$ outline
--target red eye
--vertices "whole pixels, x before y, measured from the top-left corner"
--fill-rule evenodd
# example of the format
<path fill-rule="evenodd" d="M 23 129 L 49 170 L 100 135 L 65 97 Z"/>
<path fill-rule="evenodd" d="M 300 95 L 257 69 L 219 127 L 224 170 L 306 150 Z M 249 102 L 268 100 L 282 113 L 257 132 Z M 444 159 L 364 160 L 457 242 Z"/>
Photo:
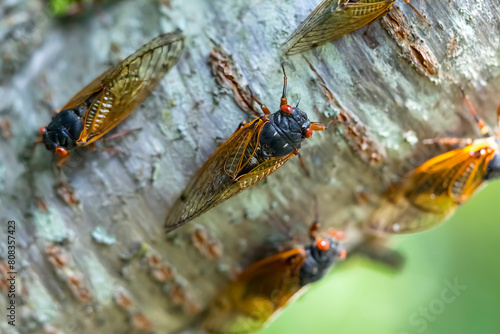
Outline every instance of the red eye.
<path fill-rule="evenodd" d="M 293 108 L 289 105 L 282 105 L 280 108 L 282 112 L 290 114 L 291 112 L 292 114 Z"/>
<path fill-rule="evenodd" d="M 312 136 L 313 132 L 314 131 L 310 128 L 307 128 L 305 135 L 306 138 L 310 138 Z"/>
<path fill-rule="evenodd" d="M 68 153 L 66 149 L 59 147 L 57 147 L 55 151 L 56 154 L 60 156 L 66 156 Z"/>
<path fill-rule="evenodd" d="M 328 250 L 330 246 L 328 242 L 327 241 L 323 239 L 320 239 L 316 241 L 316 245 L 318 249 L 322 251 L 326 251 Z"/>
<path fill-rule="evenodd" d="M 339 257 L 342 261 L 343 260 L 346 258 L 346 251 L 344 248 L 340 253 Z"/>
<path fill-rule="evenodd" d="M 41 126 L 39 131 L 41 135 L 44 135 L 46 132 L 46 127 L 45 126 Z"/>

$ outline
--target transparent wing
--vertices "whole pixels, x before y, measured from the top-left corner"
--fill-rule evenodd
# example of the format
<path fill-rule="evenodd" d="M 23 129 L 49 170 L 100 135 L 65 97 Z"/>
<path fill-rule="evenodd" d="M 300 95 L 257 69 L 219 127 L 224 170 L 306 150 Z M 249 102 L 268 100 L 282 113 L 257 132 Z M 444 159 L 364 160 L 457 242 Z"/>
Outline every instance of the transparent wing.
<path fill-rule="evenodd" d="M 473 194 L 484 181 L 483 176 L 485 175 L 488 162 L 494 157 L 497 149 L 488 142 L 482 142 L 477 144 L 473 144 L 461 149 L 454 150 L 440 155 L 428 161 L 416 169 L 399 185 L 388 194 L 389 201 L 384 202 L 371 219 L 371 229 L 393 234 L 410 233 L 426 230 L 437 225 Z"/>
<path fill-rule="evenodd" d="M 413 203 L 417 206 L 426 211 L 440 213 L 448 209 L 439 202 L 445 202 L 440 198 L 448 198 L 457 205 L 469 199 L 469 198 L 483 181 L 483 177 L 486 171 L 487 164 L 494 156 L 496 149 L 487 142 L 470 145 L 464 148 L 451 151 L 430 160 L 415 170 L 411 178 L 412 188 L 408 189 L 406 196 Z"/>
<path fill-rule="evenodd" d="M 276 311 L 285 306 L 292 296 L 300 290 L 299 278 L 300 270 L 306 258 L 306 254 L 303 249 L 297 248 L 267 258 L 256 263 L 246 270 L 217 297 L 210 307 L 209 312 L 203 324 L 208 333 L 242 334 L 254 332 L 261 328 Z"/>
<path fill-rule="evenodd" d="M 291 55 L 301 53 L 338 38 L 362 27 L 377 18 L 387 10 L 394 4 L 395 0 L 379 1 L 381 0 L 362 0 L 358 1 L 350 0 L 324 0 L 289 37 L 282 47 L 282 49 L 285 55 Z"/>
<path fill-rule="evenodd" d="M 84 128 L 77 143 L 82 146 L 90 143 L 101 137 L 122 121 L 141 103 L 147 98 L 159 83 L 163 77 L 176 63 L 184 47 L 184 37 L 177 31 L 159 36 L 148 43 L 113 68 L 107 71 L 93 81 L 71 99 L 63 109 L 75 108 L 85 103 L 87 109 L 83 118 Z"/>
<path fill-rule="evenodd" d="M 184 224 L 212 208 L 228 198 L 235 195 L 238 191 L 237 176 L 240 171 L 241 161 L 250 159 L 244 157 L 246 152 L 254 152 L 255 148 L 250 147 L 250 144 L 255 142 L 255 138 L 258 138 L 263 127 L 266 122 L 258 118 L 236 131 L 226 142 L 221 145 L 200 169 L 175 203 L 170 211 L 165 224 L 166 232 L 170 231 Z"/>

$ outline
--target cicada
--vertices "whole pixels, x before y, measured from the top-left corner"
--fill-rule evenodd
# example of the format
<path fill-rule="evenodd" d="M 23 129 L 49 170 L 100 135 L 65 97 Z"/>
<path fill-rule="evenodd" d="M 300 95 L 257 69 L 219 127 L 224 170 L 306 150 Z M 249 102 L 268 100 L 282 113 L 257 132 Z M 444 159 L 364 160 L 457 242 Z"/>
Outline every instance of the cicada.
<path fill-rule="evenodd" d="M 156 37 L 133 54 L 95 79 L 69 101 L 52 119 L 48 126 L 41 126 L 40 131 L 43 142 L 48 150 L 56 153 L 60 158 L 58 165 L 62 164 L 68 157 L 68 152 L 78 146 L 83 146 L 91 144 L 116 126 L 122 121 L 149 96 L 167 72 L 174 66 L 182 52 L 184 45 L 184 37 L 177 31 Z"/>
<path fill-rule="evenodd" d="M 239 334 L 255 332 L 271 322 L 286 305 L 305 291 L 304 286 L 317 281 L 322 278 L 333 265 L 340 260 L 345 258 L 346 252 L 342 247 L 335 232 L 330 237 L 325 239 L 315 238 L 311 244 L 279 253 L 255 263 L 239 275 L 237 279 L 226 287 L 210 305 L 203 325 L 205 330 L 209 333 Z"/>
<path fill-rule="evenodd" d="M 304 52 L 333 40 L 337 39 L 358 29 L 378 18 L 386 12 L 392 7 L 396 0 L 324 0 L 318 6 L 300 25 L 290 36 L 283 45 L 282 49 L 285 55 L 292 55 Z M 425 18 L 410 4 L 409 0 L 404 0 L 425 22 Z"/>
<path fill-rule="evenodd" d="M 410 233 L 426 230 L 438 224 L 454 213 L 458 206 L 468 200 L 487 181 L 500 177 L 500 158 L 499 154 L 500 132 L 493 136 L 491 131 L 478 116 L 468 98 L 464 97 L 484 137 L 476 140 L 445 138 L 438 140 L 443 143 L 468 143 L 465 147 L 453 150 L 437 156 L 429 160 L 411 172 L 399 183 L 389 188 L 382 204 L 374 213 L 368 222 L 368 230 L 373 233 L 392 234 Z M 498 113 L 500 121 L 500 107 Z"/>
<path fill-rule="evenodd" d="M 242 123 L 230 138 L 218 148 L 204 164 L 184 190 L 171 209 L 166 220 L 165 227 L 167 232 L 177 228 L 244 190 L 254 185 L 274 172 L 292 157 L 298 153 L 302 143 L 306 138 L 310 138 L 314 131 L 320 131 L 326 129 L 322 123 L 310 122 L 306 113 L 297 107 L 292 107 L 288 104 L 286 96 L 287 80 L 283 66 L 284 80 L 283 91 L 279 110 L 271 114 L 268 108 L 254 97 L 253 98 L 260 105 L 264 115 L 248 123 Z"/>

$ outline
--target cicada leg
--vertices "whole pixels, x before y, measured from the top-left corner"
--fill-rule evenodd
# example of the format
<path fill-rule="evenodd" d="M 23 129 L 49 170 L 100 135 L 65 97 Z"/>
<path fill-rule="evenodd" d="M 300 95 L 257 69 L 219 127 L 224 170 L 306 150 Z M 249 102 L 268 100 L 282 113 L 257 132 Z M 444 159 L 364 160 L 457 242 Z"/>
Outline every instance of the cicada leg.
<path fill-rule="evenodd" d="M 401 253 L 395 250 L 391 249 L 386 246 L 387 240 L 385 237 L 381 237 L 372 235 L 369 235 L 361 245 L 357 247 L 354 251 L 365 256 L 373 261 L 383 264 L 393 269 L 397 270 L 401 269 L 404 264 L 405 260 Z"/>
<path fill-rule="evenodd" d="M 309 232 L 309 236 L 312 241 L 316 240 L 317 232 L 321 226 L 321 224 L 319 222 L 319 214 L 318 201 L 316 197 L 314 199 L 314 219 L 310 227 Z"/>
<path fill-rule="evenodd" d="M 65 154 L 67 155 L 60 155 L 58 159 L 57 158 L 56 166 L 59 168 L 65 163 L 67 162 L 69 158 L 69 154 Z"/>
<path fill-rule="evenodd" d="M 237 131 L 249 123 L 246 121 L 241 121 L 236 130 Z"/>
<path fill-rule="evenodd" d="M 307 177 L 311 177 L 309 176 L 311 175 L 301 154 L 299 153 L 297 154 L 300 166 L 304 171 Z"/>

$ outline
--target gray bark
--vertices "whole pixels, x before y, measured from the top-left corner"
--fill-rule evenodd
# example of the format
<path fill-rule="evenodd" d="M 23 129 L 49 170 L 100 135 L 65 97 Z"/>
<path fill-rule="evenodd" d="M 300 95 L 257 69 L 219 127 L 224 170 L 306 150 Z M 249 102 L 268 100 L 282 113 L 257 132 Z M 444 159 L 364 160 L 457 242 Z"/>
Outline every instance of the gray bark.
<path fill-rule="evenodd" d="M 214 76 L 208 54 L 217 46 L 229 55 L 239 88 L 250 85 L 262 102 L 277 111 L 282 84 L 281 61 L 277 51 L 280 45 L 320 0 L 254 1 L 227 1 L 223 0 L 119 1 L 79 17 L 61 21 L 45 9 L 43 0 L 3 0 L 0 6 L 0 116 L 2 135 L 0 142 L 1 258 L 6 259 L 7 220 L 16 220 L 17 312 L 16 328 L 0 321 L 2 333 L 49 333 L 52 327 L 60 333 L 114 333 L 137 332 L 150 326 L 158 333 L 167 333 L 187 325 L 237 270 L 249 265 L 265 249 L 307 240 L 307 230 L 314 216 L 315 197 L 323 227 L 347 228 L 350 248 L 361 242 L 357 230 L 375 208 L 387 183 L 436 153 L 421 143 L 422 139 L 443 136 L 479 136 L 459 92 L 461 85 L 469 93 L 481 116 L 494 125 L 500 85 L 500 14 L 497 0 L 411 1 L 433 25 L 427 26 L 400 0 L 389 16 L 372 24 L 365 36 L 364 29 L 308 53 L 286 59 L 290 104 L 298 102 L 313 121 L 333 122 L 329 129 L 305 142 L 301 153 L 311 174 L 307 177 L 295 157 L 264 181 L 165 237 L 162 229 L 168 210 L 193 174 L 217 147 L 216 138 L 228 138 L 241 121 L 249 118 L 233 85 Z M 95 77 L 157 35 L 181 27 L 188 39 L 185 54 L 153 93 L 117 130 L 141 128 L 132 135 L 99 144 L 96 152 L 80 150 L 59 174 L 51 165 L 51 154 L 41 146 L 29 150 L 39 127 L 48 123 L 52 113 Z M 130 307 L 120 306 L 116 296 L 127 294 L 134 301 Z M 210 242 L 192 242 L 195 234 L 206 234 Z M 8 300 L 3 292 L 0 297 L 0 308 L 4 310 Z"/>

